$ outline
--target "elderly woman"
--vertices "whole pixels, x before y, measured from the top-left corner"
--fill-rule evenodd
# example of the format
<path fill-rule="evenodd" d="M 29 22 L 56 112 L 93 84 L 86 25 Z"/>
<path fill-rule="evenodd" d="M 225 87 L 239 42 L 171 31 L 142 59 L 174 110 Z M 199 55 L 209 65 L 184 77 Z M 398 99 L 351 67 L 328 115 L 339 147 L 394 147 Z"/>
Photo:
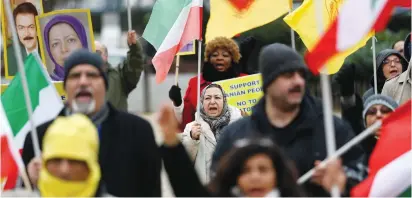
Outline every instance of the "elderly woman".
<path fill-rule="evenodd" d="M 44 39 L 46 47 L 47 52 L 50 59 L 54 64 L 54 69 L 51 75 L 51 78 L 56 81 L 62 81 L 64 78 L 64 71 L 63 64 L 67 57 L 74 51 L 83 48 L 88 48 L 87 35 L 84 27 L 80 21 L 76 18 L 72 16 L 68 15 L 58 15 L 49 21 L 45 27 L 44 32 Z"/>
<path fill-rule="evenodd" d="M 222 129 L 230 123 L 242 117 L 240 110 L 227 104 L 226 96 L 220 85 L 215 84 L 211 84 L 202 91 L 201 97 L 200 112 L 199 119 L 188 124 L 186 126 L 182 135 L 182 139 L 183 143 L 189 152 L 192 158 L 195 162 L 195 166 L 203 183 L 207 183 L 210 177 L 209 172 L 212 155 L 215 149 L 216 144 L 219 139 Z"/>
<path fill-rule="evenodd" d="M 205 57 L 205 62 L 202 69 L 202 73 L 200 81 L 200 91 L 210 84 L 217 81 L 229 79 L 248 75 L 239 72 L 240 69 L 238 64 L 240 60 L 241 56 L 238 45 L 232 39 L 224 37 L 217 37 L 213 40 L 212 40 L 206 44 Z M 195 116 L 194 115 L 196 111 L 197 102 L 197 98 L 198 76 L 191 78 L 183 100 L 181 96 L 180 89 L 178 86 L 172 86 L 169 92 L 169 96 L 175 107 L 175 112 L 178 119 L 182 121 L 181 124 L 182 128 L 194 120 Z"/>

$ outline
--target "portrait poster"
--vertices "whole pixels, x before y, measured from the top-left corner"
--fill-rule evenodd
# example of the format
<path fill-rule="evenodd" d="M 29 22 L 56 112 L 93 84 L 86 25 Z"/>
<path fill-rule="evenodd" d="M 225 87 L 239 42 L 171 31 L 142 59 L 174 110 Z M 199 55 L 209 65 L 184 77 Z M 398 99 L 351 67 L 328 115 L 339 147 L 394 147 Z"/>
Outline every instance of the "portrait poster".
<path fill-rule="evenodd" d="M 68 10 L 59 10 L 40 15 L 36 19 L 38 26 L 38 34 L 40 43 L 41 55 L 43 63 L 45 64 L 48 72 L 53 81 L 62 81 L 64 78 L 64 67 L 63 69 L 64 62 L 71 53 L 79 49 L 84 48 L 90 51 L 95 51 L 93 30 L 90 12 L 90 9 L 70 9 Z"/>
<path fill-rule="evenodd" d="M 196 54 L 195 44 L 195 40 L 191 42 L 184 46 L 184 47 L 176 54 L 181 56 L 188 55 L 192 55 Z"/>
<path fill-rule="evenodd" d="M 17 33 L 23 61 L 28 54 L 35 51 L 39 51 L 39 42 L 37 33 L 37 29 L 35 21 L 35 17 L 42 13 L 42 0 L 9 0 L 12 8 Z M 12 79 L 17 72 L 18 71 L 17 62 L 15 51 L 12 41 L 12 31 L 10 26 L 8 20 L 5 10 L 5 5 L 3 0 L 0 1 L 1 19 L 1 27 L 3 43 L 3 47 L 4 75 L 6 79 Z"/>

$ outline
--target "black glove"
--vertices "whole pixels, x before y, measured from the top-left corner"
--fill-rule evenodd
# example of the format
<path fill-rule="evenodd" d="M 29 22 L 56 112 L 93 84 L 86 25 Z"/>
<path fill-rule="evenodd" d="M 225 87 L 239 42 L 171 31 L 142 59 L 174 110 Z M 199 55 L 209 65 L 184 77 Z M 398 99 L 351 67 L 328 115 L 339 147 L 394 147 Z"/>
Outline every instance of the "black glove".
<path fill-rule="evenodd" d="M 169 98 L 173 101 L 174 105 L 175 106 L 177 107 L 181 105 L 182 104 L 182 100 L 181 91 L 180 87 L 179 87 L 175 85 L 173 85 L 169 91 Z"/>
<path fill-rule="evenodd" d="M 351 64 L 344 64 L 343 66 L 337 74 L 335 78 L 335 81 L 339 84 L 341 93 L 341 96 L 351 96 L 354 94 L 354 90 L 355 70 L 355 65 Z"/>
<path fill-rule="evenodd" d="M 239 42 L 239 45 L 240 51 L 243 57 L 246 56 L 248 56 L 253 50 L 257 41 L 253 36 L 249 36 Z"/>

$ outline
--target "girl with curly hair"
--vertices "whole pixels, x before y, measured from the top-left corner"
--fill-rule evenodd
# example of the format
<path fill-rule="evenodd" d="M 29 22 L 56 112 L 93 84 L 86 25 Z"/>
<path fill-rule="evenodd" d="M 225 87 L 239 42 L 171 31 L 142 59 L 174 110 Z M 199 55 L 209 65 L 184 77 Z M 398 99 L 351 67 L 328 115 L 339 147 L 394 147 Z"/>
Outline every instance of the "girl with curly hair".
<path fill-rule="evenodd" d="M 200 78 L 200 92 L 202 92 L 204 88 L 214 82 L 248 75 L 239 72 L 240 69 L 238 65 L 241 58 L 241 56 L 238 45 L 232 39 L 224 37 L 217 37 L 214 39 L 207 43 L 204 56 L 205 56 L 205 60 Z M 197 103 L 197 98 L 198 76 L 191 78 L 183 100 L 182 99 L 179 86 L 173 85 L 169 92 L 169 96 L 175 107 L 175 113 L 178 119 L 181 120 L 181 128 L 182 128 L 194 120 Z"/>

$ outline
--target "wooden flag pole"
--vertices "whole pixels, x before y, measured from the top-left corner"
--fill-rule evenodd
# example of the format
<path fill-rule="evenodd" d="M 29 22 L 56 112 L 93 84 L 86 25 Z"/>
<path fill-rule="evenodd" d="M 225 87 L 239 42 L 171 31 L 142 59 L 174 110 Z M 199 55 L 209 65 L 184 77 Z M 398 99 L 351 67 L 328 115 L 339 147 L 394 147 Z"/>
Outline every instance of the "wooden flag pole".
<path fill-rule="evenodd" d="M 331 157 L 334 153 L 336 149 L 335 136 L 332 108 L 331 88 L 330 86 L 329 77 L 326 73 L 327 69 L 324 64 L 323 71 L 320 75 L 321 79 L 322 98 L 324 117 L 325 132 L 326 138 L 326 144 L 328 157 Z M 322 1 L 323 0 L 316 0 L 316 8 L 317 24 L 320 35 L 322 35 L 324 30 L 323 31 Z M 340 191 L 336 183 L 331 190 L 331 197 L 340 197 Z"/>
<path fill-rule="evenodd" d="M 177 87 L 178 83 L 179 69 L 180 63 L 180 55 L 176 55 L 176 61 L 175 65 L 176 63 L 175 78 L 175 84 Z"/>
<path fill-rule="evenodd" d="M 35 124 L 33 117 L 33 111 L 32 104 L 30 98 L 28 85 L 26 73 L 24 69 L 23 59 L 21 53 L 18 36 L 17 37 L 16 27 L 13 15 L 11 9 L 10 1 L 6 0 L 5 3 L 5 10 L 7 15 L 8 23 L 12 32 L 13 45 L 17 62 L 18 70 L 21 76 L 21 78 L 23 90 L 26 106 L 27 111 L 31 129 L 31 136 L 34 149 L 34 152 L 36 157 L 41 157 L 41 153 L 38 138 L 37 132 Z"/>

